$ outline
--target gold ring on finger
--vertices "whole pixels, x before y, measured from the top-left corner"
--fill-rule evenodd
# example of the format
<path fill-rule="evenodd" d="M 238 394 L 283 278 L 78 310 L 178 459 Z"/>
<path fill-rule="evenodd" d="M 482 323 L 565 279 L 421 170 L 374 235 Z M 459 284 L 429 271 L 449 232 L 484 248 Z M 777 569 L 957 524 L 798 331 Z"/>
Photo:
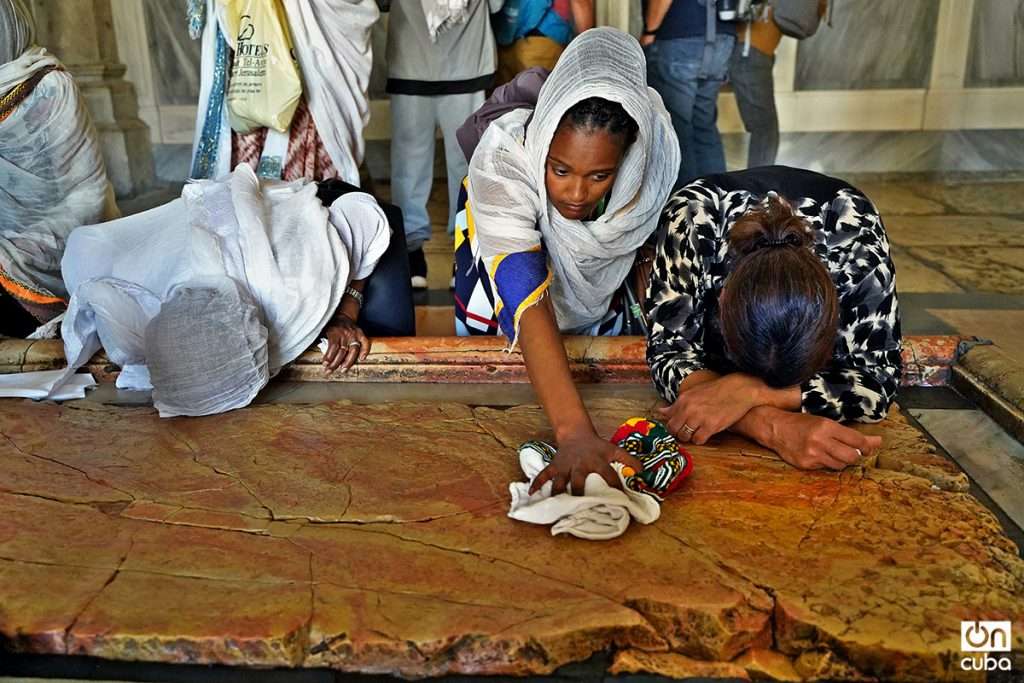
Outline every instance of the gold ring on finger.
<path fill-rule="evenodd" d="M 683 430 L 688 436 L 693 434 L 694 432 L 695 434 L 696 429 L 692 427 L 687 424 L 684 424 L 682 428 L 682 432 Z"/>

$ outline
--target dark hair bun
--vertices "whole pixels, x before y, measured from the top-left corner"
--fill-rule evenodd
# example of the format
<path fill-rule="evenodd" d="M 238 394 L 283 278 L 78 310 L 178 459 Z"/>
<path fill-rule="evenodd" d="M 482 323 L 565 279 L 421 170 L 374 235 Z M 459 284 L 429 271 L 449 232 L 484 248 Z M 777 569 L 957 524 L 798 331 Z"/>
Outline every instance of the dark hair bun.
<path fill-rule="evenodd" d="M 812 242 L 812 234 L 809 226 L 805 219 L 796 214 L 789 202 L 772 191 L 760 205 L 750 209 L 739 218 L 730 230 L 729 241 L 730 249 L 735 256 L 744 257 L 763 250 L 792 247 L 801 248 L 808 247 Z"/>

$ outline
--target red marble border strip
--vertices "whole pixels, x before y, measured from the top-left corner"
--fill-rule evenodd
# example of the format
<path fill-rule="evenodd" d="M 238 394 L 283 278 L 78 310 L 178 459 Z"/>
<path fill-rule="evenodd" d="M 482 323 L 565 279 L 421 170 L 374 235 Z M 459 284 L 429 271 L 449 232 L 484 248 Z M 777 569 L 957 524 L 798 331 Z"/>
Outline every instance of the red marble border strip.
<path fill-rule="evenodd" d="M 528 380 L 521 352 L 506 352 L 506 342 L 501 338 L 446 337 L 376 338 L 368 359 L 348 373 L 325 377 L 321 369 L 319 351 L 308 351 L 280 373 L 283 379 L 296 381 L 472 383 L 524 383 Z M 568 337 L 565 341 L 572 371 L 577 381 L 591 383 L 639 383 L 651 381 L 645 358 L 645 343 L 643 337 Z M 940 386 L 948 383 L 962 336 L 910 336 L 903 339 L 904 386 Z M 60 368 L 64 365 L 62 345 L 57 340 L 35 341 L 0 339 L 0 374 Z M 119 370 L 100 352 L 87 366 L 99 382 L 114 381 Z"/>

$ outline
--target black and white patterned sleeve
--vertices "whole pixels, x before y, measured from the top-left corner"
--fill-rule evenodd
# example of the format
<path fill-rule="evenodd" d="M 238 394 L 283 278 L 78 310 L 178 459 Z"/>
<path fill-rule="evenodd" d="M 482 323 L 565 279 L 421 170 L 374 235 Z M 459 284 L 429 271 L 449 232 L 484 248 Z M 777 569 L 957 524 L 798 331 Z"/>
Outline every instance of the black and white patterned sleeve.
<path fill-rule="evenodd" d="M 884 419 L 897 391 L 902 371 L 900 322 L 893 264 L 883 223 L 871 201 L 857 191 L 843 190 L 827 209 L 835 222 L 833 230 L 826 230 L 828 266 L 838 289 L 840 316 L 837 342 L 833 358 L 828 367 L 802 385 L 802 412 L 842 421 L 876 422 Z"/>
<path fill-rule="evenodd" d="M 723 244 L 719 236 L 719 198 L 716 191 L 696 181 L 675 194 L 665 209 L 658 236 L 652 276 L 647 296 L 650 303 L 647 357 L 655 386 L 662 398 L 672 404 L 678 396 L 678 388 L 685 378 L 695 371 L 706 368 L 703 344 L 705 307 L 705 296 L 712 285 L 708 263 L 720 255 Z"/>

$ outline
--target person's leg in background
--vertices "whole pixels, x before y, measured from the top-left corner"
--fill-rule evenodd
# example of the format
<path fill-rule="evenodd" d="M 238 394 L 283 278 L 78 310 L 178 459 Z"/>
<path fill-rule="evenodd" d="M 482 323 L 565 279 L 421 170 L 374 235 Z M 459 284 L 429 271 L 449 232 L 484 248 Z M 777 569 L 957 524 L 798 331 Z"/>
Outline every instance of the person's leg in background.
<path fill-rule="evenodd" d="M 427 206 L 433 180 L 436 122 L 434 97 L 392 94 L 390 100 L 392 122 L 391 149 L 391 201 L 402 210 L 410 262 L 411 279 L 414 289 L 426 289 L 426 263 L 422 248 L 431 235 L 431 227 Z"/>
<path fill-rule="evenodd" d="M 747 55 L 743 54 L 746 43 L 737 41 L 734 48 L 729 69 L 729 79 L 734 91 L 742 121 L 750 136 L 747 164 L 749 168 L 775 164 L 779 145 L 779 126 L 774 94 L 773 70 L 775 58 L 751 46 Z"/>
<path fill-rule="evenodd" d="M 443 134 L 448 186 L 449 210 L 447 231 L 451 235 L 454 231 L 454 221 L 459 193 L 463 181 L 468 173 L 468 165 L 456 136 L 457 129 L 475 112 L 483 105 L 485 98 L 483 90 L 471 93 L 456 94 L 437 97 L 437 114 L 438 122 Z"/>
<path fill-rule="evenodd" d="M 713 48 L 705 53 L 707 58 L 702 57 L 696 96 L 693 108 L 693 140 L 695 163 L 695 177 L 726 171 L 725 156 L 720 134 L 717 127 L 717 97 L 728 76 L 729 65 L 736 36 L 728 34 L 718 34 L 716 38 Z"/>
<path fill-rule="evenodd" d="M 454 235 L 455 217 L 458 210 L 458 202 L 463 182 L 468 173 L 468 163 L 457 140 L 456 131 L 485 101 L 484 91 L 479 92 L 449 95 L 438 98 L 438 120 L 442 131 L 444 143 L 448 189 L 449 209 L 447 230 L 449 235 Z M 450 286 L 454 288 L 454 274 Z"/>
<path fill-rule="evenodd" d="M 698 77 L 704 42 L 703 38 L 681 38 L 657 41 L 645 48 L 648 73 L 648 84 L 662 96 L 678 138 L 681 154 L 681 161 L 676 187 L 681 186 L 697 176 L 693 134 L 693 112 L 695 99 L 697 95 Z"/>

